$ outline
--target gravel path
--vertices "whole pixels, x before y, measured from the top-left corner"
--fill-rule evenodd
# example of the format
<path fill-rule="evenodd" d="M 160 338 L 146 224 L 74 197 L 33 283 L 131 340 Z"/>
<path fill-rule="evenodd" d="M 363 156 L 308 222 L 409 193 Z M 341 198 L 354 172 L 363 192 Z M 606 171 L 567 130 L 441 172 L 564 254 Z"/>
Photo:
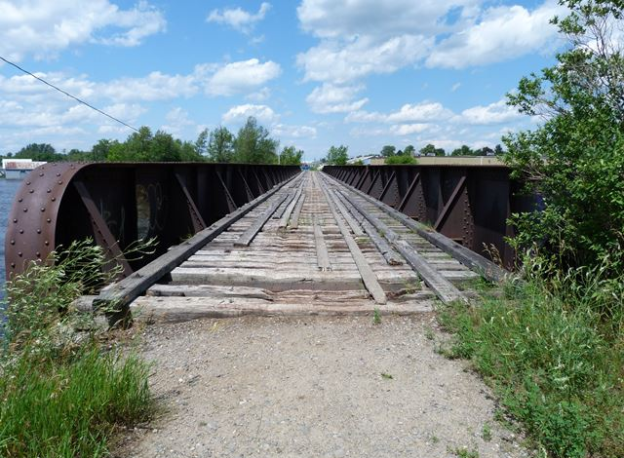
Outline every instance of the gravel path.
<path fill-rule="evenodd" d="M 251 318 L 193 321 L 188 323 L 149 326 L 142 332 L 144 358 L 154 362 L 153 389 L 166 408 L 166 413 L 148 430 L 130 435 L 121 456 L 141 457 L 421 457 L 426 458 L 459 456 L 459 450 L 477 451 L 480 458 L 530 456 L 517 443 L 513 434 L 501 428 L 493 419 L 495 404 L 483 383 L 459 361 L 451 361 L 435 353 L 435 343 L 431 338 L 436 326 L 432 313 L 416 317 L 384 317 L 381 324 L 374 325 L 369 317 L 313 317 L 301 319 Z M 491 440 L 484 433 L 484 429 L 491 429 Z"/>

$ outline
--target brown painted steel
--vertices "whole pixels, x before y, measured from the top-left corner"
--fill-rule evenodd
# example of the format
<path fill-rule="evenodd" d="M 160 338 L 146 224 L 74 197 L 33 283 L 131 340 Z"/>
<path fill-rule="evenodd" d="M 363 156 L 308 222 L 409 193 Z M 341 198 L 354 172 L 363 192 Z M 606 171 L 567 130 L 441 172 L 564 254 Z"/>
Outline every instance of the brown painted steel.
<path fill-rule="evenodd" d="M 414 219 L 432 226 L 441 233 L 477 253 L 489 257 L 489 250 L 493 248 L 507 267 L 512 267 L 515 261 L 515 254 L 504 239 L 513 235 L 513 228 L 506 223 L 512 213 L 532 210 L 535 206 L 536 198 L 519 194 L 521 184 L 510 179 L 508 167 L 497 165 L 460 166 L 448 165 L 403 165 L 398 166 L 325 166 L 323 171 L 371 196 L 393 207 Z"/>
<path fill-rule="evenodd" d="M 51 163 L 37 168 L 26 177 L 16 195 L 10 215 L 6 233 L 5 252 L 7 279 L 24 271 L 29 262 L 45 261 L 58 246 L 67 247 L 74 241 L 90 237 L 103 246 L 111 258 L 120 259 L 126 275 L 140 268 L 182 241 L 280 183 L 301 172 L 298 166 L 260 166 L 229 164 L 184 163 Z M 155 237 L 158 244 L 155 254 L 125 263 L 122 253 L 135 241 Z"/>

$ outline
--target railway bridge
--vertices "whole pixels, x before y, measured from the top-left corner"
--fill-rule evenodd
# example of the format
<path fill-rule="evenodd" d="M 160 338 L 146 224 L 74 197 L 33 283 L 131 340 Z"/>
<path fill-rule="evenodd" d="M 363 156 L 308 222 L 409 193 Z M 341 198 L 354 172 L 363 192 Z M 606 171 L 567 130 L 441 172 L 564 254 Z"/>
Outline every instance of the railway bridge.
<path fill-rule="evenodd" d="M 504 237 L 512 234 L 505 222 L 510 213 L 530 207 L 532 200 L 515 196 L 517 184 L 510 180 L 507 168 L 500 166 L 367 166 L 325 167 L 322 172 L 302 172 L 299 167 L 208 164 L 98 164 L 58 163 L 41 166 L 26 178 L 15 199 L 6 234 L 6 269 L 8 279 L 22 272 L 31 261 L 44 261 L 54 249 L 91 236 L 104 249 L 110 263 L 120 263 L 123 269 L 118 281 L 103 288 L 98 296 L 87 299 L 90 304 L 114 303 L 128 310 L 141 310 L 142 316 L 174 321 L 202 317 L 256 315 L 359 314 L 380 313 L 413 314 L 431 309 L 435 299 L 445 302 L 470 300 L 470 280 L 481 277 L 498 282 L 508 273 L 487 257 L 493 253 L 508 266 L 513 263 L 513 253 L 504 243 Z M 124 252 L 134 241 L 155 237 L 158 243 L 155 254 L 136 260 L 125 259 Z"/>

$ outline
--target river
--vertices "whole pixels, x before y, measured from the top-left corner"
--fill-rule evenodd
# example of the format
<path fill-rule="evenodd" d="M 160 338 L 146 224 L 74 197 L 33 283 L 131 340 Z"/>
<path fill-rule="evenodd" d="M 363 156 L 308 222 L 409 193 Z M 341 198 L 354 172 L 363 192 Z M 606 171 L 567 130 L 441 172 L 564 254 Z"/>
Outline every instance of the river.
<path fill-rule="evenodd" d="M 18 189 L 21 184 L 21 180 L 7 180 L 0 177 L 0 299 L 4 297 L 5 271 L 5 263 L 4 254 L 5 252 L 4 239 L 7 226 L 7 221 L 14 197 Z"/>

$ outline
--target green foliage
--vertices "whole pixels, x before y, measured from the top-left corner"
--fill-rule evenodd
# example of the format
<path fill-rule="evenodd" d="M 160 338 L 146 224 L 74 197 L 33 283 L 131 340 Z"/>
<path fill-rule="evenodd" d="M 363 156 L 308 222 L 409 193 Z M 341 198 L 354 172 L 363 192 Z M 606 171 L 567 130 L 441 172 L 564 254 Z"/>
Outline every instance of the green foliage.
<path fill-rule="evenodd" d="M 380 152 L 381 156 L 388 158 L 395 156 L 396 152 L 396 147 L 391 145 L 385 145 Z"/>
<path fill-rule="evenodd" d="M 445 156 L 445 152 L 444 149 L 440 148 L 436 148 L 435 145 L 431 144 L 427 144 L 427 145 L 419 150 L 420 154 L 424 156 L 432 155 L 435 156 Z"/>
<path fill-rule="evenodd" d="M 542 117 L 545 121 L 538 130 L 509 135 L 504 140 L 509 152 L 503 157 L 513 169 L 516 177 L 526 178 L 527 191 L 540 193 L 544 206 L 542 212 L 514 215 L 519 235 L 512 243 L 520 250 L 536 249 L 555 266 L 562 269 L 577 265 L 599 266 L 608 255 L 614 275 L 624 267 L 624 59 L 613 24 L 621 23 L 623 5 L 618 1 L 561 1 L 571 10 L 567 17 L 553 21 L 570 43 L 568 50 L 557 56 L 557 65 L 522 79 L 517 92 L 508 95 L 508 103 L 529 115 Z"/>
<path fill-rule="evenodd" d="M 455 305 L 444 310 L 440 316 L 441 323 L 456 334 L 447 354 L 452 357 L 470 358 L 478 370 L 501 396 L 503 404 L 515 418 L 522 421 L 535 441 L 554 458 L 582 458 L 589 456 L 614 458 L 624 456 L 624 382 L 624 275 L 618 278 L 619 287 L 604 281 L 598 268 L 581 275 L 572 275 L 544 280 L 539 266 L 534 266 L 527 259 L 527 283 L 510 283 L 505 289 L 506 297 L 488 297 L 478 308 Z M 618 309 L 618 315 L 609 320 L 605 319 L 607 310 Z M 579 278 L 585 279 L 581 285 Z"/>
<path fill-rule="evenodd" d="M 235 154 L 234 162 L 250 164 L 276 164 L 278 161 L 278 151 L 279 143 L 277 140 L 270 138 L 268 130 L 259 124 L 254 117 L 249 117 L 244 126 L 239 130 L 234 144 Z"/>
<path fill-rule="evenodd" d="M 407 145 L 403 151 L 403 155 L 414 156 L 416 151 L 414 146 L 412 145 Z"/>
<path fill-rule="evenodd" d="M 31 264 L 24 274 L 7 284 L 8 299 L 3 347 L 0 357 L 0 457 L 43 457 L 108 456 L 107 439 L 120 427 L 149 419 L 154 407 L 148 386 L 148 366 L 132 356 L 125 356 L 113 348 L 101 349 L 95 332 L 96 326 L 91 315 L 77 311 L 73 303 L 80 295 L 92 293 L 103 282 L 114 278 L 119 270 L 104 272 L 105 258 L 102 249 L 88 241 L 73 244 L 63 255 L 53 255 L 54 265 Z"/>
<path fill-rule="evenodd" d="M 391 375 L 391 374 L 383 372 L 381 374 L 382 379 L 391 380 L 395 378 Z"/>
<path fill-rule="evenodd" d="M 471 149 L 468 145 L 462 145 L 461 147 L 456 149 L 451 152 L 451 156 L 472 156 L 477 155 L 475 151 Z"/>
<path fill-rule="evenodd" d="M 222 163 L 227 163 L 232 162 L 234 155 L 234 135 L 225 127 L 219 127 L 211 132 L 209 142 L 207 148 L 208 157 L 211 162 Z"/>
<path fill-rule="evenodd" d="M 20 159 L 31 159 L 34 161 L 39 161 L 52 162 L 62 160 L 62 155 L 58 154 L 52 145 L 44 143 L 33 143 L 27 145 L 15 154 L 13 158 Z"/>
<path fill-rule="evenodd" d="M 337 147 L 335 146 L 331 146 L 326 157 L 326 163 L 329 165 L 336 165 L 340 166 L 342 165 L 346 165 L 348 158 L 349 160 L 348 151 L 348 146 L 341 145 Z"/>
<path fill-rule="evenodd" d="M 403 154 L 404 155 L 398 155 L 386 158 L 385 163 L 387 165 L 403 165 L 416 164 L 417 160 L 412 156 Z"/>
<path fill-rule="evenodd" d="M 301 161 L 305 151 L 298 150 L 293 146 L 289 146 L 284 148 L 280 154 L 279 159 L 279 163 L 282 165 L 301 165 Z"/>
<path fill-rule="evenodd" d="M 377 325 L 381 324 L 382 320 L 381 319 L 381 314 L 379 309 L 377 308 L 374 309 L 373 318 L 373 324 Z"/>

